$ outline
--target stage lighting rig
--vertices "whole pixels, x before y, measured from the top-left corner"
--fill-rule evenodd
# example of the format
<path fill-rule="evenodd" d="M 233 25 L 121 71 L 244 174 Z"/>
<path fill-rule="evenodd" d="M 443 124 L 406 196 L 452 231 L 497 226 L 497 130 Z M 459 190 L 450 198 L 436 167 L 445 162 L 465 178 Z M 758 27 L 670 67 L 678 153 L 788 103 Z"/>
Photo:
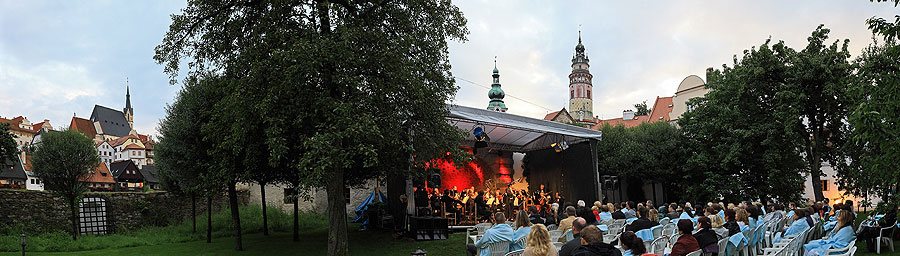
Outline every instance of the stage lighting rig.
<path fill-rule="evenodd" d="M 562 141 L 555 143 L 551 144 L 551 147 L 558 153 L 568 149 L 569 146 L 567 141 L 566 140 L 562 140 Z"/>
<path fill-rule="evenodd" d="M 473 128 L 473 133 L 475 140 L 473 151 L 474 154 L 477 154 L 478 149 L 481 148 L 488 147 L 487 141 L 488 143 L 490 140 L 490 138 L 487 134 L 483 126 L 484 125 L 476 125 L 474 129 Z"/>

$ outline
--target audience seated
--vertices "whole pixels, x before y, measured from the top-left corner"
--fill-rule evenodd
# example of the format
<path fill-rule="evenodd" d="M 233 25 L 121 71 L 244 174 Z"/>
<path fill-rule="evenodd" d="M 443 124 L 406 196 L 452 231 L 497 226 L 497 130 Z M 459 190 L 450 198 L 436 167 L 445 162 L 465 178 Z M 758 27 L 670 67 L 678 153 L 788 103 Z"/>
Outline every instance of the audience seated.
<path fill-rule="evenodd" d="M 612 245 L 603 242 L 603 238 L 602 231 L 595 226 L 587 226 L 582 231 L 581 239 L 580 240 L 581 246 L 576 249 L 571 255 L 576 256 L 622 256 L 621 251 Z"/>
<path fill-rule="evenodd" d="M 710 220 L 711 225 L 711 229 L 715 232 L 716 232 L 718 239 L 721 239 L 729 237 L 729 235 L 730 231 L 722 225 L 725 225 L 724 220 L 721 216 L 717 214 L 707 216 Z"/>
<path fill-rule="evenodd" d="M 523 256 L 558 256 L 558 252 L 555 246 L 551 242 L 549 233 L 546 227 L 542 224 L 537 224 L 530 230 L 530 234 L 528 234 L 525 251 L 523 252 Z"/>
<path fill-rule="evenodd" d="M 493 215 L 494 226 L 486 231 L 483 235 L 482 238 L 475 242 L 474 245 L 471 244 L 467 246 L 467 255 L 472 256 L 476 255 L 477 248 L 491 243 L 504 241 L 508 242 L 512 242 L 514 230 L 506 222 L 506 218 L 503 212 L 498 212 Z M 479 256 L 490 256 L 490 250 L 482 250 Z"/>
<path fill-rule="evenodd" d="M 510 246 L 509 251 L 512 251 L 522 249 L 522 245 L 514 243 L 521 238 L 530 234 L 532 229 L 532 224 L 529 220 L 528 214 L 524 211 L 520 209 L 517 214 L 515 221 L 516 230 L 514 231 L 512 240 L 513 242 Z"/>
<path fill-rule="evenodd" d="M 635 233 L 630 231 L 625 231 L 620 237 L 620 245 L 624 251 L 621 256 L 638 256 L 642 255 L 646 253 L 646 249 L 643 240 L 635 235 Z"/>
<path fill-rule="evenodd" d="M 706 216 L 702 216 L 698 218 L 698 222 L 697 227 L 698 231 L 693 234 L 700 248 L 706 253 L 717 253 L 719 249 L 717 243 L 720 238 L 716 232 L 712 230 L 711 219 Z M 714 214 L 711 216 L 719 216 Z"/>
<path fill-rule="evenodd" d="M 573 251 L 581 246 L 581 242 L 580 241 L 581 235 L 580 233 L 586 225 L 585 219 L 578 217 L 574 219 L 573 224 L 572 231 L 574 239 L 565 243 L 561 248 L 559 252 L 559 256 L 571 256 Z"/>
<path fill-rule="evenodd" d="M 679 236 L 676 242 L 672 247 L 671 254 L 670 252 L 669 256 L 684 256 L 690 253 L 701 249 L 696 239 L 692 234 L 693 228 L 693 222 L 688 219 L 680 219 L 677 224 Z"/>
<path fill-rule="evenodd" d="M 636 232 L 643 229 L 647 229 L 659 225 L 659 222 L 650 221 L 648 217 L 649 213 L 648 209 L 641 206 L 638 210 L 638 218 L 626 226 L 626 231 Z"/>
<path fill-rule="evenodd" d="M 571 206 L 567 206 L 569 207 L 566 207 L 566 215 L 567 217 L 561 220 L 559 225 L 558 226 L 557 230 L 565 231 L 572 228 L 572 223 L 576 217 L 576 211 L 575 207 Z"/>
<path fill-rule="evenodd" d="M 794 220 L 790 227 L 787 228 L 782 235 L 782 236 L 776 237 L 775 242 L 780 242 L 783 236 L 784 236 L 797 235 L 810 228 L 810 226 L 807 221 L 803 221 L 805 220 L 807 212 L 803 209 L 797 209 L 793 215 Z"/>
<path fill-rule="evenodd" d="M 831 236 L 818 240 L 814 240 L 804 245 L 805 256 L 814 256 L 825 255 L 825 251 L 832 248 L 844 248 L 850 245 L 850 242 L 856 239 L 854 231 L 852 227 L 852 214 L 847 211 L 840 211 L 838 217 L 838 222 L 835 228 L 837 231 L 831 234 Z"/>
<path fill-rule="evenodd" d="M 880 214 L 885 215 L 868 226 L 860 225 L 858 233 L 859 238 L 865 240 L 867 245 L 868 252 L 876 252 L 876 243 L 875 239 L 879 236 L 880 229 L 892 226 L 897 220 L 897 215 L 898 213 L 896 204 L 888 207 L 880 207 L 888 209 Z M 849 209 L 845 211 L 850 212 Z"/>

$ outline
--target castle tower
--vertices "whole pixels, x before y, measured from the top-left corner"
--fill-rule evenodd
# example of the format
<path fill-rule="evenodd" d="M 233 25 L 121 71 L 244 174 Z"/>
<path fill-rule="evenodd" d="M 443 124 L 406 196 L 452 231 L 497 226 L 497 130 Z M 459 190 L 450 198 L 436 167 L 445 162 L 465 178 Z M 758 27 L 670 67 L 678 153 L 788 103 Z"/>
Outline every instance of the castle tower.
<path fill-rule="evenodd" d="M 129 128 L 130 126 L 133 130 L 133 110 L 130 101 L 130 89 L 128 85 L 126 85 L 126 102 L 125 107 L 123 110 L 124 115 L 129 124 Z"/>
<path fill-rule="evenodd" d="M 589 70 L 589 58 L 584 54 L 585 49 L 582 43 L 581 36 L 579 30 L 578 43 L 575 48 L 575 54 L 572 59 L 572 71 L 569 76 L 569 89 L 570 93 L 569 112 L 576 121 L 585 121 L 593 119 L 592 92 L 592 76 Z"/>
<path fill-rule="evenodd" d="M 491 85 L 492 88 L 489 90 L 488 95 L 490 99 L 490 102 L 487 108 L 489 110 L 499 111 L 502 112 L 506 112 L 508 108 L 506 106 L 503 100 L 505 96 L 504 92 L 501 88 L 499 81 L 499 71 L 496 65 L 496 59 L 495 62 L 495 67 L 493 70 L 493 82 Z"/>

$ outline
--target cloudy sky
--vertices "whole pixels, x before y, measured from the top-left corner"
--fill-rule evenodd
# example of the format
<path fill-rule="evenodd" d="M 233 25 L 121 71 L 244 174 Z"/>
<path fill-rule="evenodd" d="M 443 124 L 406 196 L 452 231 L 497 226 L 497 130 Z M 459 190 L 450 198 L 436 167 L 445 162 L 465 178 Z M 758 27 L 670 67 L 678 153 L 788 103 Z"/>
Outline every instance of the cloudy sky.
<path fill-rule="evenodd" d="M 851 53 L 855 55 L 873 40 L 864 20 L 872 16 L 893 17 L 900 9 L 886 3 L 875 4 L 864 0 L 842 1 L 699 1 L 527 1 L 468 0 L 456 2 L 467 18 L 471 32 L 466 43 L 450 43 L 450 58 L 460 89 L 453 103 L 475 107 L 486 107 L 488 86 L 495 55 L 498 61 L 503 88 L 507 93 L 506 103 L 511 113 L 540 118 L 567 105 L 567 78 L 580 24 L 586 51 L 591 60 L 594 90 L 594 113 L 604 119 L 620 116 L 622 110 L 645 99 L 651 105 L 656 96 L 671 96 L 682 79 L 694 73 L 705 79 L 704 69 L 732 63 L 732 56 L 767 39 L 782 40 L 795 49 L 803 48 L 810 33 L 821 23 L 832 29 L 831 39 L 850 39 Z M 170 23 L 169 16 L 185 6 L 184 0 L 105 1 L 32 1 L 0 0 L 0 116 L 9 118 L 22 115 L 35 122 L 50 119 L 56 128 L 67 126 L 73 114 L 87 118 L 95 104 L 118 109 L 124 108 L 126 77 L 131 88 L 136 127 L 140 133 L 156 134 L 155 126 L 164 115 L 164 106 L 171 102 L 180 85 L 169 85 L 161 67 L 152 61 L 153 49 L 160 42 Z"/>

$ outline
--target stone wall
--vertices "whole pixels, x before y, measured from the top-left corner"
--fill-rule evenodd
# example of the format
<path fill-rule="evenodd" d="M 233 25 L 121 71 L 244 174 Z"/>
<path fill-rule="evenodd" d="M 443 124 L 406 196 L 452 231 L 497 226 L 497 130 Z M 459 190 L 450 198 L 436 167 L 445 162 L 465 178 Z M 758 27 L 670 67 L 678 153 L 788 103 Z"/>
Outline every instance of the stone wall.
<path fill-rule="evenodd" d="M 298 210 L 305 212 L 313 212 L 322 214 L 326 214 L 327 206 L 327 193 L 322 189 L 318 189 L 310 193 L 310 199 L 299 199 Z M 375 190 L 376 184 L 375 180 L 371 180 L 362 186 L 350 188 L 350 198 L 349 203 L 346 203 L 347 216 L 352 219 L 356 216 L 354 212 L 357 206 L 360 204 Z M 289 201 L 284 201 L 284 191 L 286 186 L 275 184 L 269 184 L 265 186 L 266 196 L 266 206 L 280 208 L 286 212 L 293 212 L 293 204 Z M 249 191 L 249 202 L 254 205 L 261 205 L 261 199 L 260 186 L 254 182 L 248 184 L 241 184 L 241 188 Z M 387 191 L 386 187 L 383 183 L 380 187 L 381 192 L 387 197 Z"/>
<path fill-rule="evenodd" d="M 104 199 L 107 205 L 108 226 L 112 232 L 120 232 L 144 226 L 162 226 L 181 221 L 191 217 L 191 198 L 179 196 L 166 192 L 88 192 L 84 197 L 98 197 Z M 65 200 L 46 191 L 10 190 L 0 190 L 0 225 L 9 226 L 23 226 L 27 229 L 39 232 L 62 231 L 70 232 L 71 228 L 69 213 Z M 227 196 L 219 195 L 213 198 L 213 211 L 218 211 L 228 206 Z M 197 215 L 202 215 L 206 210 L 206 199 L 197 197 Z M 239 193 L 239 203 L 246 206 L 249 202 L 249 193 L 242 189 Z"/>

